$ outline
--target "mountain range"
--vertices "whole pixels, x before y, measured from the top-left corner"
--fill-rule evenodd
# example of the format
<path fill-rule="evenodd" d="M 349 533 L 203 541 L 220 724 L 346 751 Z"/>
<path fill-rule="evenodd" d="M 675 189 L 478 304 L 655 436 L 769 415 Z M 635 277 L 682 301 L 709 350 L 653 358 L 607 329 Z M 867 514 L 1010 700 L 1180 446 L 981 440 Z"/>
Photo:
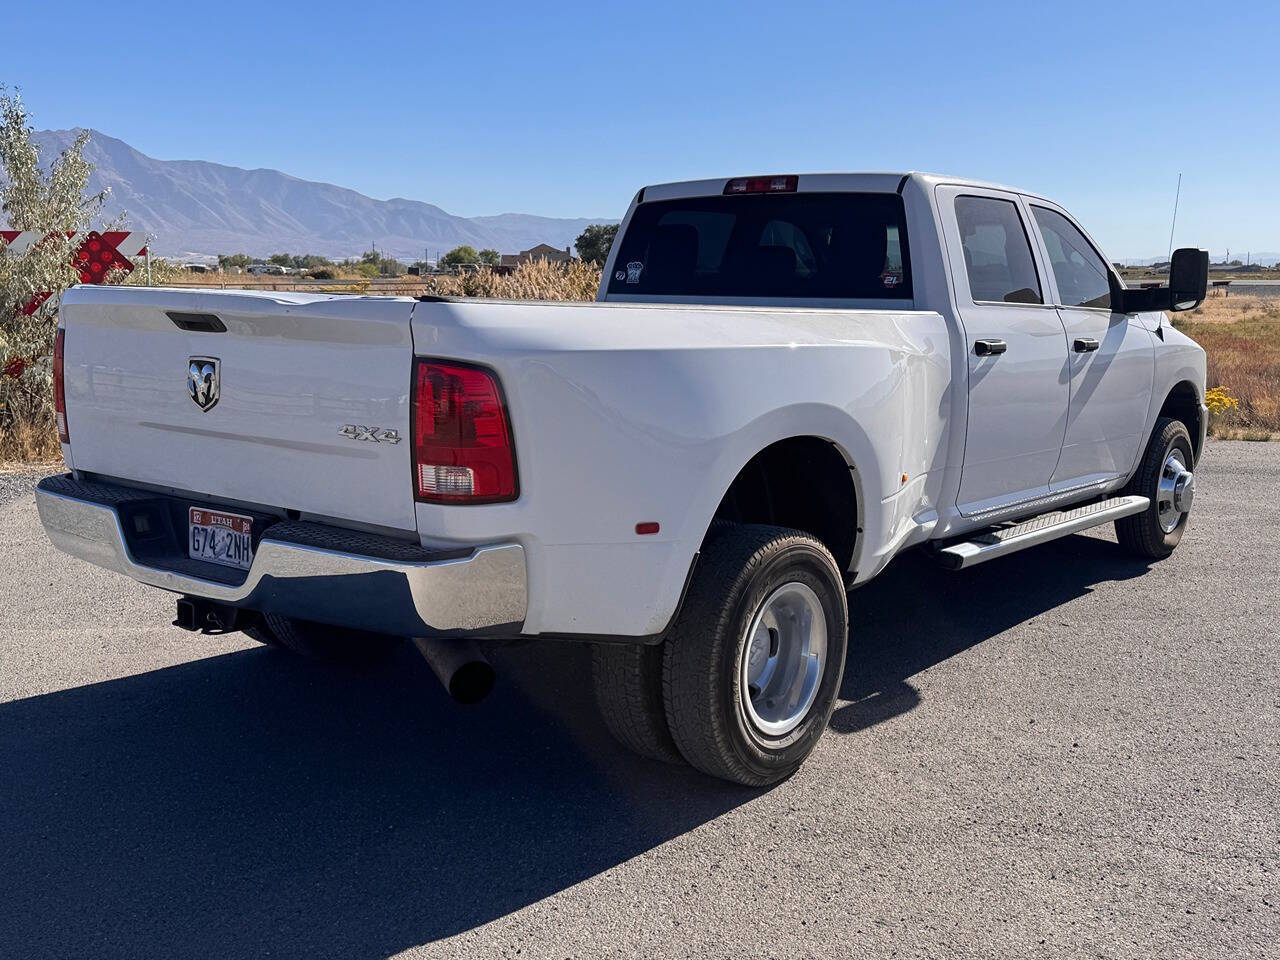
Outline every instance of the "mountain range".
<path fill-rule="evenodd" d="M 553 218 L 517 213 L 469 218 L 456 216 L 428 202 L 399 198 L 377 200 L 341 186 L 297 178 L 274 169 L 247 169 L 200 160 L 161 160 L 147 156 L 123 141 L 91 129 L 85 156 L 95 167 L 88 186 L 95 192 L 111 187 L 107 217 L 126 212 L 129 228 L 152 235 L 151 250 L 159 255 L 186 259 L 241 252 L 262 258 L 273 253 L 315 253 L 334 258 L 358 256 L 375 243 L 382 253 L 412 262 L 429 250 L 431 258 L 462 243 L 512 254 L 544 242 L 559 248 L 569 247 L 588 224 L 618 222 L 609 218 Z M 70 144 L 79 130 L 48 130 L 33 134 L 44 160 L 50 160 Z M 1253 263 L 1276 264 L 1280 253 L 1256 250 L 1251 256 Z M 1149 265 L 1164 258 L 1125 258 L 1131 265 Z M 1225 254 L 1211 251 L 1211 260 L 1220 261 Z"/>
<path fill-rule="evenodd" d="M 88 185 L 92 191 L 112 189 L 106 215 L 127 214 L 129 228 L 153 235 L 152 252 L 162 256 L 188 258 L 240 252 L 262 257 L 279 252 L 319 254 L 334 258 L 360 255 L 374 243 L 383 254 L 409 260 L 420 259 L 428 249 L 433 257 L 463 243 L 511 254 L 545 242 L 559 248 L 569 247 L 588 224 L 617 222 L 606 218 L 552 218 L 515 213 L 469 218 L 455 216 L 430 203 L 402 198 L 378 200 L 336 185 L 304 180 L 270 169 L 246 169 L 200 160 L 159 160 L 146 155 L 120 140 L 91 129 L 85 157 L 95 168 Z M 46 163 L 70 144 L 79 130 L 36 131 L 34 138 Z"/>

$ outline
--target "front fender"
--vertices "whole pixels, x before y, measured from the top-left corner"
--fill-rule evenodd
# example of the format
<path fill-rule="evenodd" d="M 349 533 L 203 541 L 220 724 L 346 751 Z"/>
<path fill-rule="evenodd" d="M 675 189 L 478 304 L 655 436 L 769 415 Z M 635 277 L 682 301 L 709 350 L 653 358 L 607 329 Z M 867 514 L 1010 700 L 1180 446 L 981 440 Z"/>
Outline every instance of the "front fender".
<path fill-rule="evenodd" d="M 1166 323 L 1161 329 L 1162 339 L 1156 338 L 1155 367 L 1152 392 L 1143 444 L 1132 468 L 1136 469 L 1146 442 L 1145 438 L 1150 436 L 1166 400 L 1179 384 L 1188 383 L 1194 390 L 1200 415 L 1200 435 L 1193 437 L 1198 455 L 1202 454 L 1204 446 L 1204 435 L 1207 428 L 1207 411 L 1204 406 L 1207 370 L 1207 357 L 1202 347 L 1185 334 Z"/>

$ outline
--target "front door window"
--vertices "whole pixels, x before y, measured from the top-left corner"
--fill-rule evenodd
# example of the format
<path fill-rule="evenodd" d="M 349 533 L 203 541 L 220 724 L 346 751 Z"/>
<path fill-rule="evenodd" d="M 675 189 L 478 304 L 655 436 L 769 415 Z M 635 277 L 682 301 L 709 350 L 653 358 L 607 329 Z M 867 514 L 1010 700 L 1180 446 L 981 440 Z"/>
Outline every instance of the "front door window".
<path fill-rule="evenodd" d="M 1109 274 L 1106 264 L 1076 227 L 1061 214 L 1047 208 L 1033 205 L 1032 211 L 1043 237 L 1058 290 L 1061 304 L 1065 306 L 1109 309 L 1111 305 Z"/>

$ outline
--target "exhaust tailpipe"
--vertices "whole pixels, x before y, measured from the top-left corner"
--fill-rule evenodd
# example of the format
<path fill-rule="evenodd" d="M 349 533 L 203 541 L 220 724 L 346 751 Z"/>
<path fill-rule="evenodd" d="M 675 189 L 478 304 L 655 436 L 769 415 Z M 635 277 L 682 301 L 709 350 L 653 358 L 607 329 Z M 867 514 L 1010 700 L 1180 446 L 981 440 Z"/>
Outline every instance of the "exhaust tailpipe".
<path fill-rule="evenodd" d="M 474 704 L 484 699 L 494 687 L 495 675 L 493 668 L 474 641 L 467 639 L 446 639 L 426 637 L 414 637 L 412 641 L 453 699 L 464 704 Z"/>

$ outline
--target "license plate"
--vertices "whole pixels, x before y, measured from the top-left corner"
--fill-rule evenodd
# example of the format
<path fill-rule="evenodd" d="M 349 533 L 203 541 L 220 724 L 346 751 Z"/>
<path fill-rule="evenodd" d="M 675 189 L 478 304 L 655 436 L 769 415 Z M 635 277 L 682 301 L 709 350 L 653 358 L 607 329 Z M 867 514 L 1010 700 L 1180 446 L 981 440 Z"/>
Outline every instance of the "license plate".
<path fill-rule="evenodd" d="M 194 507 L 189 509 L 189 556 L 193 559 L 211 562 L 247 571 L 251 567 L 253 558 L 252 531 L 252 521 L 250 517 Z"/>

